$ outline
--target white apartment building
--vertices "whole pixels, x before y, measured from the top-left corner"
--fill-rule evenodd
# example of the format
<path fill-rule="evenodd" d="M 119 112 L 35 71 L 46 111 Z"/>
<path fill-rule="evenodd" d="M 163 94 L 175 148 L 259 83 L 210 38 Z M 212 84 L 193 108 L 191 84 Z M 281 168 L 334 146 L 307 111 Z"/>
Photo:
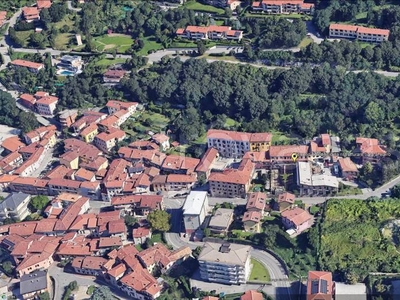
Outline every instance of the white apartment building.
<path fill-rule="evenodd" d="M 206 216 L 209 208 L 207 192 L 199 191 L 191 191 L 189 195 L 188 195 L 182 208 L 184 224 L 186 233 L 191 233 L 195 231 L 200 228 L 203 223 Z"/>
<path fill-rule="evenodd" d="M 43 97 L 36 101 L 35 105 L 36 105 L 37 110 L 40 115 L 49 115 L 49 116 L 53 115 L 56 108 L 58 102 L 58 98 L 57 97 L 49 96 L 45 96 L 47 97 Z"/>
<path fill-rule="evenodd" d="M 312 14 L 314 10 L 314 4 L 310 3 L 304 3 L 304 0 L 286 0 L 282 1 L 270 0 L 265 0 L 261 1 L 253 2 L 252 9 L 255 11 L 259 11 L 270 14 L 282 14 L 301 13 Z"/>
<path fill-rule="evenodd" d="M 251 247 L 243 245 L 226 243 L 222 244 L 212 243 L 205 243 L 205 244 L 198 258 L 200 266 L 200 275 L 203 280 L 212 282 L 216 282 L 224 284 L 245 284 L 250 274 L 251 267 L 250 264 L 250 255 Z"/>
<path fill-rule="evenodd" d="M 356 39 L 364 42 L 379 43 L 383 42 L 388 40 L 390 32 L 389 30 L 383 29 L 371 28 L 360 26 L 351 25 L 343 24 L 331 24 L 329 28 L 329 34 L 330 38 L 339 38 Z"/>
<path fill-rule="evenodd" d="M 4 222 L 4 219 L 10 218 L 14 218 L 22 221 L 24 219 L 30 214 L 28 207 L 28 205 L 31 199 L 31 195 L 19 192 L 21 193 L 13 193 L 8 196 L 0 205 L 0 222 Z"/>

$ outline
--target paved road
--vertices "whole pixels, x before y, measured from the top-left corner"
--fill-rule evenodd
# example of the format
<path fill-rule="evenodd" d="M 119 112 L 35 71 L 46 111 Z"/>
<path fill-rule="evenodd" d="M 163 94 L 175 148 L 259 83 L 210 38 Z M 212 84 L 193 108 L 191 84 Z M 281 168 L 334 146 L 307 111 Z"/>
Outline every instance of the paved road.
<path fill-rule="evenodd" d="M 81 8 L 76 8 L 72 6 L 72 1 L 67 1 L 67 5 L 69 10 L 75 11 L 77 12 L 81 11 Z"/>

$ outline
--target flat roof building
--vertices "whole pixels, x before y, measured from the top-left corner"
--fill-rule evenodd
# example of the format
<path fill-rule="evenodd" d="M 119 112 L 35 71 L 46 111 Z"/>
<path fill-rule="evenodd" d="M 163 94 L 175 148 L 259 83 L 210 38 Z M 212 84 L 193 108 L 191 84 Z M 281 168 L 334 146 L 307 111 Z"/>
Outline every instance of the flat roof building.
<path fill-rule="evenodd" d="M 200 266 L 200 275 L 203 280 L 212 282 L 216 282 L 226 284 L 242 284 L 246 282 L 250 274 L 250 255 L 251 247 L 243 245 L 226 243 L 222 244 L 212 243 L 205 243 L 205 244 L 198 258 Z"/>
<path fill-rule="evenodd" d="M 191 233 L 197 230 L 203 223 L 208 210 L 208 199 L 207 192 L 199 191 L 191 191 L 187 197 L 184 204 L 182 209 L 183 213 L 183 217 L 185 229 L 186 233 Z"/>
<path fill-rule="evenodd" d="M 317 173 L 311 162 L 297 162 L 297 183 L 300 188 L 300 196 L 307 195 L 320 195 L 324 196 L 338 191 L 339 186 L 339 182 L 337 177 L 323 173 L 323 170 L 321 173 Z"/>

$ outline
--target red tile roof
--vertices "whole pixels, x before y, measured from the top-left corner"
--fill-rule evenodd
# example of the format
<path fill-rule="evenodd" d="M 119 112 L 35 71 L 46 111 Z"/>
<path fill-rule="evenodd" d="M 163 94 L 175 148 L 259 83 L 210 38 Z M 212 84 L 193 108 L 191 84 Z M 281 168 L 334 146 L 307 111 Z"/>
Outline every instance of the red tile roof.
<path fill-rule="evenodd" d="M 140 227 L 138 228 L 134 228 L 132 231 L 133 238 L 137 238 L 148 237 L 150 233 L 150 229 L 145 227 Z"/>
<path fill-rule="evenodd" d="M 214 148 L 208 148 L 207 150 L 201 159 L 199 164 L 198 164 L 196 168 L 196 172 L 207 172 L 209 171 L 211 166 L 214 161 L 218 156 L 218 151 Z"/>
<path fill-rule="evenodd" d="M 295 207 L 295 208 L 287 210 L 281 213 L 281 216 L 289 220 L 297 226 L 299 226 L 304 223 L 312 219 L 312 217 L 307 211 L 302 209 L 298 207 Z"/>
<path fill-rule="evenodd" d="M 126 228 L 124 219 L 120 219 L 118 220 L 113 220 L 108 222 L 108 230 L 109 234 L 113 234 L 126 233 Z"/>
<path fill-rule="evenodd" d="M 242 222 L 252 221 L 256 223 L 262 222 L 261 221 L 262 219 L 262 215 L 260 211 L 246 211 L 244 214 L 243 219 L 242 217 Z"/>
<path fill-rule="evenodd" d="M 15 152 L 19 150 L 22 147 L 27 146 L 22 142 L 21 142 L 18 136 L 14 136 L 4 139 L 1 145 L 3 148 L 11 152 Z"/>
<path fill-rule="evenodd" d="M 212 172 L 209 177 L 209 181 L 221 182 L 225 183 L 238 184 L 244 185 L 248 183 L 251 178 L 252 174 L 254 170 L 254 165 L 250 159 L 243 159 L 240 165 L 239 169 L 226 169 L 222 172 Z"/>
<path fill-rule="evenodd" d="M 17 66 L 18 66 L 30 68 L 34 69 L 38 69 L 38 70 L 44 67 L 44 65 L 40 63 L 37 63 L 29 61 L 18 59 L 15 60 L 10 63 Z M 37 9 L 35 8 L 28 8 L 31 9 Z M 24 7 L 23 10 L 25 9 Z"/>
<path fill-rule="evenodd" d="M 248 210 L 253 208 L 258 210 L 263 211 L 265 207 L 267 197 L 265 193 L 259 192 L 255 192 L 253 193 L 249 193 L 247 198 L 247 202 L 246 209 Z"/>
<path fill-rule="evenodd" d="M 263 300 L 264 298 L 263 294 L 257 291 L 253 290 L 248 290 L 250 291 L 246 291 L 240 298 L 240 300 Z"/>
<path fill-rule="evenodd" d="M 295 195 L 287 192 L 283 192 L 285 193 L 279 194 L 278 199 L 278 203 L 284 202 L 288 202 L 289 203 L 294 204 L 295 200 Z"/>
<path fill-rule="evenodd" d="M 171 170 L 187 170 L 188 173 L 193 172 L 200 161 L 199 159 L 195 158 L 188 157 L 176 155 L 168 155 L 164 160 L 162 164 L 162 168 L 164 169 Z"/>
<path fill-rule="evenodd" d="M 117 246 L 122 246 L 122 241 L 120 237 L 101 237 L 99 241 L 98 247 L 99 246 L 101 248 L 107 248 Z"/>
<path fill-rule="evenodd" d="M 347 158 L 339 158 L 338 161 L 340 168 L 342 171 L 343 172 L 358 172 L 357 166 L 353 163 L 349 157 L 345 157 Z"/>
<path fill-rule="evenodd" d="M 307 300 L 315 300 L 319 299 L 324 300 L 331 300 L 333 295 L 333 286 L 334 284 L 332 280 L 332 273 L 330 272 L 316 271 L 309 271 L 308 275 L 307 286 Z M 322 280 L 326 281 L 327 291 L 326 293 L 321 290 L 321 286 L 322 286 L 321 282 Z M 318 282 L 317 287 L 317 293 L 312 293 L 312 286 L 313 282 Z"/>

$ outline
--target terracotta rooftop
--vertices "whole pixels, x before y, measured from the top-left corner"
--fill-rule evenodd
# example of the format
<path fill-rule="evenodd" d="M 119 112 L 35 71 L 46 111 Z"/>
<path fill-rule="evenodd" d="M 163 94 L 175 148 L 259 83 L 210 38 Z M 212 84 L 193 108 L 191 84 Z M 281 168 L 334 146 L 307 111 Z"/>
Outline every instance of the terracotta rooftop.
<path fill-rule="evenodd" d="M 332 299 L 333 291 L 333 286 L 334 284 L 332 280 L 332 272 L 314 271 L 309 271 L 308 275 L 307 286 L 307 300 L 315 300 L 319 299 L 324 300 Z"/>
<path fill-rule="evenodd" d="M 204 155 L 202 157 L 200 161 L 195 170 L 197 171 L 195 172 L 207 172 L 209 171 L 212 164 L 217 157 L 218 155 L 218 151 L 214 148 L 208 148 Z"/>
<path fill-rule="evenodd" d="M 266 198 L 267 198 L 266 194 L 261 192 L 256 192 L 252 193 L 249 193 L 247 198 L 247 202 L 246 209 L 248 210 L 253 208 L 261 211 L 264 210 L 266 202 Z"/>
<path fill-rule="evenodd" d="M 29 61 L 18 59 L 17 59 L 13 61 L 12 60 L 11 64 L 22 67 L 25 67 L 35 69 L 40 69 L 44 67 L 44 65 L 40 63 L 37 63 Z M 27 8 L 33 10 L 37 8 L 31 7 Z M 25 10 L 26 8 L 23 8 L 24 13 L 25 13 Z"/>
<path fill-rule="evenodd" d="M 358 171 L 357 166 L 353 163 L 349 157 L 345 157 L 347 158 L 339 158 L 338 161 L 340 168 L 342 171 L 343 172 L 353 172 L 357 173 Z"/>
<path fill-rule="evenodd" d="M 187 172 L 191 172 L 195 170 L 200 161 L 199 159 L 195 158 L 188 157 L 176 155 L 168 155 L 164 160 L 162 164 L 162 168 L 164 169 L 171 170 L 187 170 Z"/>
<path fill-rule="evenodd" d="M 312 217 L 307 211 L 300 208 L 299 207 L 295 207 L 295 208 L 287 210 L 281 213 L 281 216 L 289 220 L 297 226 L 298 226 L 310 220 Z"/>
<path fill-rule="evenodd" d="M 15 152 L 19 150 L 22 147 L 27 146 L 22 142 L 21 142 L 18 136 L 11 136 L 11 137 L 4 139 L 1 145 L 3 148 L 11 152 Z"/>
<path fill-rule="evenodd" d="M 263 294 L 257 291 L 253 290 L 247 290 L 240 298 L 240 300 L 263 300 L 264 298 Z"/>
<path fill-rule="evenodd" d="M 239 184 L 244 185 L 248 183 L 251 178 L 252 173 L 254 169 L 254 165 L 251 161 L 250 159 L 243 159 L 239 167 L 239 169 L 226 169 L 222 172 L 212 172 L 209 177 L 209 181 L 221 182 L 226 183 Z"/>
<path fill-rule="evenodd" d="M 117 246 L 122 246 L 122 241 L 120 237 L 101 237 L 99 241 L 99 247 L 102 248 L 107 248 Z"/>
<path fill-rule="evenodd" d="M 259 142 L 270 143 L 272 139 L 272 134 L 270 133 L 250 133 L 233 131 L 214 129 L 210 129 L 207 133 L 207 139 L 215 139 L 226 140 L 239 141 L 255 143 Z"/>
<path fill-rule="evenodd" d="M 285 202 L 289 203 L 294 204 L 295 200 L 295 195 L 287 192 L 285 192 L 283 193 L 278 195 L 278 203 Z"/>

